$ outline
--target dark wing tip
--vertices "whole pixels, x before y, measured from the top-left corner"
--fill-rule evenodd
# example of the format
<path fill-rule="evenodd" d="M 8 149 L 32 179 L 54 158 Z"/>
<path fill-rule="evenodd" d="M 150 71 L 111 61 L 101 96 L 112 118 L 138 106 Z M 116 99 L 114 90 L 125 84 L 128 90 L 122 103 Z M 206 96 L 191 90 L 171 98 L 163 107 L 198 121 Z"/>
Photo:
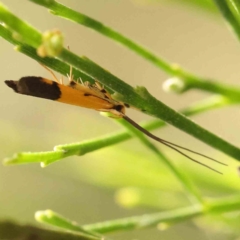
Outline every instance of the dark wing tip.
<path fill-rule="evenodd" d="M 11 88 L 16 92 L 18 92 L 17 84 L 16 81 L 10 80 L 6 80 L 4 81 L 7 86 Z"/>
<path fill-rule="evenodd" d="M 36 97 L 48 99 L 52 100 L 56 100 L 60 98 L 61 96 L 61 91 L 58 83 L 57 83 L 53 81 L 42 78 L 42 77 L 29 76 L 27 77 L 23 77 L 19 80 L 18 81 L 8 80 L 5 81 L 5 84 L 16 92 L 24 95 L 28 95 Z"/>

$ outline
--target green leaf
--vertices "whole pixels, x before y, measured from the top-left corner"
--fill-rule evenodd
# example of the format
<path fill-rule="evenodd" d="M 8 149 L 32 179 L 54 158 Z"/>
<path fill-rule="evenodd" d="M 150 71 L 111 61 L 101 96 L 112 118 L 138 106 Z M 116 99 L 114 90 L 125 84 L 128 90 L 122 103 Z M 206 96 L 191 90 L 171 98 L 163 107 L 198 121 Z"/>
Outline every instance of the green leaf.
<path fill-rule="evenodd" d="M 63 229 L 73 231 L 79 232 L 81 234 L 85 235 L 89 237 L 89 239 L 97 239 L 101 240 L 103 237 L 96 233 L 91 232 L 86 230 L 80 226 L 78 226 L 76 222 L 71 221 L 52 211 L 50 210 L 46 210 L 44 211 L 39 211 L 35 213 L 35 219 L 40 222 L 43 223 Z"/>

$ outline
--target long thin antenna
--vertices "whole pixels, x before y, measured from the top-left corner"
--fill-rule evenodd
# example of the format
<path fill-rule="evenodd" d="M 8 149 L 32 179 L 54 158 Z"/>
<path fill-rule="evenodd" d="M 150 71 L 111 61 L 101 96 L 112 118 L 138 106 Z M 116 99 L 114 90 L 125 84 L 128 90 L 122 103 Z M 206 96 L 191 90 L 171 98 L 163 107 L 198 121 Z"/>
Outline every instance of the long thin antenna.
<path fill-rule="evenodd" d="M 205 155 L 194 151 L 165 140 L 154 135 L 139 125 L 127 116 L 123 114 L 123 118 L 127 121 L 133 126 L 142 132 L 146 135 L 155 140 L 176 151 L 187 158 L 194 162 L 203 166 L 217 173 L 222 174 L 222 173 L 194 159 L 178 149 L 179 148 L 195 154 L 201 156 L 218 163 L 226 166 L 228 165 L 217 160 Z"/>

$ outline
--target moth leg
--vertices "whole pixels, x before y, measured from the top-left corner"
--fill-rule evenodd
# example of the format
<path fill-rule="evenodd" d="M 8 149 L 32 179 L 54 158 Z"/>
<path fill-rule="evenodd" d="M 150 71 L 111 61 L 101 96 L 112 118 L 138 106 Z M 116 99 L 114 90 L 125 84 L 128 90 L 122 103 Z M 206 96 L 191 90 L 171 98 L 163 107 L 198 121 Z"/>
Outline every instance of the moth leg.
<path fill-rule="evenodd" d="M 39 62 L 39 64 L 49 72 L 52 76 L 55 82 L 62 84 L 62 80 L 59 80 L 56 76 L 53 71 L 43 64 Z"/>
<path fill-rule="evenodd" d="M 104 88 L 100 83 L 99 81 L 95 80 L 95 86 L 98 90 L 102 91 Z"/>
<path fill-rule="evenodd" d="M 70 70 L 68 75 L 67 73 L 68 80 L 70 84 L 73 80 L 74 82 L 74 77 L 72 73 L 72 65 L 70 65 Z"/>
<path fill-rule="evenodd" d="M 80 81 L 83 86 L 84 84 L 84 83 L 81 77 L 79 77 L 79 81 Z"/>
<path fill-rule="evenodd" d="M 64 85 L 63 84 L 63 76 L 61 76 L 60 80 L 59 78 L 60 84 Z"/>
<path fill-rule="evenodd" d="M 84 83 L 83 81 L 83 85 L 86 87 L 91 88 L 91 85 L 89 81 L 85 81 Z"/>

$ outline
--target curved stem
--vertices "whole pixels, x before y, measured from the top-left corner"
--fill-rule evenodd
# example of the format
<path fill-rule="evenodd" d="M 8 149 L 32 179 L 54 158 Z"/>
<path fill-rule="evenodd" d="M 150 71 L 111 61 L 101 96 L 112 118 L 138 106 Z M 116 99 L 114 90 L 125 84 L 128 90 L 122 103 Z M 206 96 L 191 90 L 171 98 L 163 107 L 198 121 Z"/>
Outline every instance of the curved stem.
<path fill-rule="evenodd" d="M 183 116 L 152 96 L 145 88 L 141 87 L 134 89 L 129 85 L 92 61 L 86 58 L 77 56 L 77 55 L 65 49 L 63 49 L 58 58 L 64 62 L 66 62 L 79 70 L 84 72 L 94 78 L 99 80 L 99 81 L 124 97 L 124 101 L 150 115 L 154 116 L 163 120 L 185 132 L 191 135 L 215 148 L 231 156 L 240 161 L 240 149 L 230 143 L 210 132 Z M 0 16 L 0 20 L 2 21 L 14 32 L 25 38 L 29 38 L 33 48 L 37 48 L 41 39 L 41 34 L 31 26 L 15 16 L 1 4 L 0 7 L 0 13 L 4 12 L 4 17 Z M 27 36 L 28 31 L 29 31 L 29 35 Z M 36 43 L 34 40 L 37 38 Z M 17 27 L 21 25 L 21 28 Z M 33 34 L 34 31 L 37 34 Z"/>
<path fill-rule="evenodd" d="M 8 165 L 15 164 L 33 163 L 38 162 L 42 162 L 42 166 L 46 166 L 52 163 L 67 157 L 75 155 L 80 156 L 96 150 L 116 144 L 134 137 L 126 131 L 119 131 L 108 135 L 94 139 L 77 143 L 68 144 L 56 146 L 54 147 L 54 151 L 41 152 L 25 153 L 21 153 L 17 154 L 10 158 L 4 159 L 4 164 Z M 227 99 L 219 96 L 215 96 L 203 100 L 196 103 L 186 108 L 181 111 L 184 115 L 190 116 L 201 113 L 218 108 L 226 106 L 232 103 Z M 167 126 L 163 121 L 157 120 L 151 120 L 153 121 L 148 121 L 140 125 L 149 131 Z"/>
<path fill-rule="evenodd" d="M 240 208 L 240 196 L 236 195 L 231 197 L 211 202 L 207 207 L 203 209 L 198 205 L 162 212 L 150 214 L 145 214 L 145 215 L 126 218 L 92 224 L 82 226 L 84 229 L 100 233 L 107 233 L 121 230 L 126 231 L 126 230 L 144 228 L 155 226 L 161 223 L 166 223 L 170 222 L 171 223 L 178 222 L 186 220 L 191 219 L 198 216 L 202 216 L 206 214 L 217 213 L 224 213 L 234 211 L 238 211 Z"/>
<path fill-rule="evenodd" d="M 115 41 L 120 43 L 140 56 L 149 61 L 167 73 L 172 76 L 178 77 L 184 81 L 185 85 L 185 89 L 196 89 L 203 90 L 209 92 L 221 94 L 236 101 L 240 101 L 240 88 L 236 86 L 231 86 L 224 84 L 219 84 L 220 80 L 206 78 L 195 75 L 185 70 L 175 63 L 171 63 L 156 55 L 151 51 L 142 46 L 129 38 L 114 30 L 100 22 L 82 13 L 76 11 L 65 6 L 61 4 L 56 1 L 36 0 L 30 0 L 30 1 L 50 9 L 52 14 L 59 16 L 85 26 L 96 31 L 101 34 Z M 230 23 L 238 34 L 239 30 L 239 25 L 233 17 L 224 0 L 215 0 L 216 4 L 222 9 L 228 20 L 229 17 Z M 238 6 L 237 2 L 235 5 Z"/>

